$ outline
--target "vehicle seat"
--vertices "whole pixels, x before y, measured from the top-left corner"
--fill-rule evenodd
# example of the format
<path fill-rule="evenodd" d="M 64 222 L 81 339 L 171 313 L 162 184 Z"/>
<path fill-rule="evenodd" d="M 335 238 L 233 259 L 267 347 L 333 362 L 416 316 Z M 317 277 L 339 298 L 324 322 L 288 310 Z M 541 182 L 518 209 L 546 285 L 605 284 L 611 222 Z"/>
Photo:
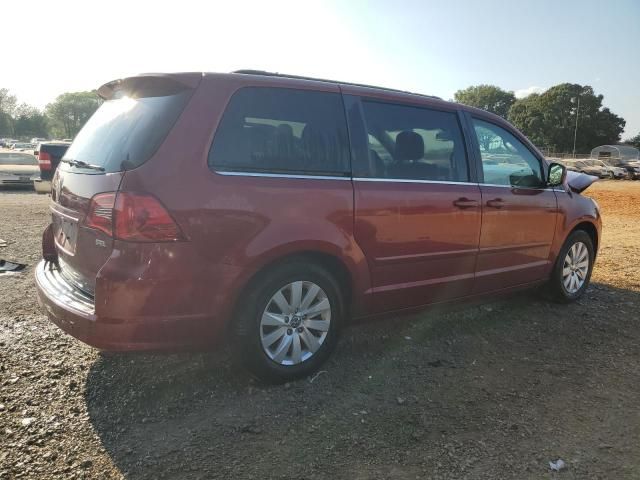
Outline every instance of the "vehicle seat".
<path fill-rule="evenodd" d="M 326 140 L 320 130 L 309 124 L 304 127 L 301 137 L 305 165 L 307 165 L 310 170 L 321 170 L 331 163 L 330 150 Z"/>
<path fill-rule="evenodd" d="M 369 150 L 370 160 L 370 167 L 371 171 L 370 173 L 371 177 L 378 178 L 386 178 L 387 174 L 386 170 L 386 166 L 383 160 L 375 150 L 371 149 Z"/>
<path fill-rule="evenodd" d="M 274 154 L 280 159 L 280 161 L 293 167 L 293 164 L 296 160 L 295 149 L 295 140 L 292 127 L 288 124 L 284 123 L 278 125 L 276 129 L 275 136 Z"/>
<path fill-rule="evenodd" d="M 388 178 L 409 179 L 434 179 L 437 175 L 437 166 L 418 161 L 424 158 L 424 142 L 422 137 L 418 134 L 412 131 L 402 131 L 396 136 L 395 155 L 395 162 L 388 167 Z"/>

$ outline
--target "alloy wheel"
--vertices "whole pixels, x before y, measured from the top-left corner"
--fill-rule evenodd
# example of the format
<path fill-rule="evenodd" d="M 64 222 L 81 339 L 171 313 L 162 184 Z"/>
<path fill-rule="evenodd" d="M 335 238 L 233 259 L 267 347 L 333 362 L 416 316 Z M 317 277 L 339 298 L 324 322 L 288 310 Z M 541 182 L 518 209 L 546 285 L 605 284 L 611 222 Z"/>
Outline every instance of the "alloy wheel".
<path fill-rule="evenodd" d="M 570 294 L 574 294 L 580 290 L 585 283 L 589 269 L 589 252 L 586 245 L 581 242 L 576 242 L 571 247 L 566 254 L 563 265 L 562 276 L 562 280 L 565 290 Z"/>
<path fill-rule="evenodd" d="M 295 281 L 282 287 L 272 296 L 263 312 L 260 323 L 260 337 L 263 349 L 267 356 L 273 361 L 282 365 L 297 365 L 311 358 L 320 348 L 327 336 L 331 322 L 331 305 L 329 299 L 323 289 L 315 283 L 307 281 Z"/>

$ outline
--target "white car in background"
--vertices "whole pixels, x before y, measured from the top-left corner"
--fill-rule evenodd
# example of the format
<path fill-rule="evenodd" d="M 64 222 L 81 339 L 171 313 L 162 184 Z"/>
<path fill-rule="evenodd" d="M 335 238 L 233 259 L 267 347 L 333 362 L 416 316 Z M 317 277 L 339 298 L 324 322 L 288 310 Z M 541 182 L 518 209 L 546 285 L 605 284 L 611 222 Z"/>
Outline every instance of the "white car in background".
<path fill-rule="evenodd" d="M 568 170 L 583 173 L 589 175 L 596 176 L 600 178 L 618 179 L 627 177 L 627 173 L 625 169 L 619 167 L 615 167 L 605 164 L 603 161 L 595 159 L 579 159 L 575 160 L 563 160 L 562 163 L 566 166 Z"/>
<path fill-rule="evenodd" d="M 587 164 L 593 166 L 598 166 L 611 178 L 619 179 L 627 177 L 627 171 L 623 168 L 610 165 L 598 159 L 589 159 L 584 161 Z"/>
<path fill-rule="evenodd" d="M 28 187 L 33 188 L 34 180 L 40 177 L 40 170 L 36 158 L 31 154 L 15 152 L 0 152 L 0 187 L 8 186 L 21 187 Z"/>

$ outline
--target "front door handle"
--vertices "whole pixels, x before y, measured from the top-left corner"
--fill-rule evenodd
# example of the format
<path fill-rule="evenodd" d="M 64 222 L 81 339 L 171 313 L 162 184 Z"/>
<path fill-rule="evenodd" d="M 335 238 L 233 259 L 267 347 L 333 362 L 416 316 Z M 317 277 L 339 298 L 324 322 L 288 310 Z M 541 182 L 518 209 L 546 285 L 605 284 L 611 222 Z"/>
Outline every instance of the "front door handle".
<path fill-rule="evenodd" d="M 478 202 L 474 200 L 469 199 L 465 197 L 461 197 L 453 201 L 453 205 L 458 208 L 461 209 L 473 208 L 478 206 Z"/>
<path fill-rule="evenodd" d="M 504 206 L 504 202 L 501 198 L 498 198 L 487 201 L 486 203 L 488 207 L 499 209 L 503 207 Z"/>

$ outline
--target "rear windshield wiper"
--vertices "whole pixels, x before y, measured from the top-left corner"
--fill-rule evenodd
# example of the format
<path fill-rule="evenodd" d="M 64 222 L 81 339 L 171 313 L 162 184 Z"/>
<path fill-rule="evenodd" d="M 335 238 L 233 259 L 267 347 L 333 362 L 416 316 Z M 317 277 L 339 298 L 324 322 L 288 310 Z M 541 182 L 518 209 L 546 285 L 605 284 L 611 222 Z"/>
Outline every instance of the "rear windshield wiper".
<path fill-rule="evenodd" d="M 105 168 L 101 166 L 97 165 L 90 164 L 86 162 L 80 160 L 68 159 L 61 159 L 61 162 L 67 163 L 75 167 L 90 169 L 101 171 L 105 171 Z"/>

